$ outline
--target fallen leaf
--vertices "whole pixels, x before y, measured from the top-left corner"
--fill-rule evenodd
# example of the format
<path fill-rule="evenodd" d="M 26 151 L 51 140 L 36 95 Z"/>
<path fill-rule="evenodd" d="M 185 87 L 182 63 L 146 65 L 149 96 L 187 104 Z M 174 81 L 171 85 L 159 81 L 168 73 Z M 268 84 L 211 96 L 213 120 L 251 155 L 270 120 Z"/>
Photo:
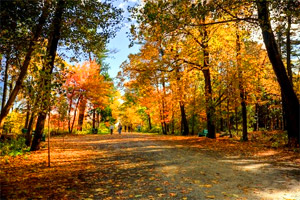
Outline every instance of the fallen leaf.
<path fill-rule="evenodd" d="M 199 187 L 211 188 L 213 186 L 210 184 L 207 184 L 203 185 L 199 185 Z"/>

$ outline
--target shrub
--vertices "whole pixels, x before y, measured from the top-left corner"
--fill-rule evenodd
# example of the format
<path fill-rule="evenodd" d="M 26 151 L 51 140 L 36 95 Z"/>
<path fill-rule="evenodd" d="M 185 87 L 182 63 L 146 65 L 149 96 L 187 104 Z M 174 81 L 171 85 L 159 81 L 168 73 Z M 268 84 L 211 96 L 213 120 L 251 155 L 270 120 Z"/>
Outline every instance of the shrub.
<path fill-rule="evenodd" d="M 0 155 L 3 156 L 7 155 L 10 156 L 15 156 L 22 155 L 27 152 L 29 151 L 29 146 L 28 148 L 25 144 L 25 138 L 20 137 L 20 138 L 17 139 L 7 140 L 2 143 L 0 143 Z"/>

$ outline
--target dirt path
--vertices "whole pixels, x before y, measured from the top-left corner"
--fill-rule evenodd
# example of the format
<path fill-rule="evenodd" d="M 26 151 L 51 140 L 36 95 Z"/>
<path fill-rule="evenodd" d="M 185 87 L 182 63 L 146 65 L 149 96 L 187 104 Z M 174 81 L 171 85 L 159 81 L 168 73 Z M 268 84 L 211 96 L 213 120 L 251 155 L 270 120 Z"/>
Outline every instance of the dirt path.
<path fill-rule="evenodd" d="M 11 160 L 1 160 L 1 199 L 35 199 L 39 198 L 44 199 L 201 199 L 300 199 L 300 166 L 292 163 L 273 163 L 267 160 L 261 160 L 256 157 L 229 156 L 224 152 L 217 152 L 203 148 L 196 147 L 187 142 L 187 138 L 193 142 L 197 138 L 189 137 L 152 136 L 143 134 L 123 134 L 121 135 L 104 135 L 72 136 L 65 138 L 64 144 L 62 138 L 56 138 L 52 140 L 52 167 L 47 169 L 47 149 L 36 152 L 24 158 L 19 157 Z"/>

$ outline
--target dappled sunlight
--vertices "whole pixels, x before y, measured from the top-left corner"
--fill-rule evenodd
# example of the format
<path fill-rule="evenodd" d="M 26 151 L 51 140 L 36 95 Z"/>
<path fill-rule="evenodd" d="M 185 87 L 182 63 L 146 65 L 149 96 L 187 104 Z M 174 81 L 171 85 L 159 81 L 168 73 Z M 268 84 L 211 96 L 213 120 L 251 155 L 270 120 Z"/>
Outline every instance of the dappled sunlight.
<path fill-rule="evenodd" d="M 239 168 L 245 171 L 251 171 L 256 172 L 260 170 L 261 168 L 265 168 L 269 166 L 270 166 L 270 164 L 264 163 L 253 163 L 251 164 L 244 164 L 244 166 L 240 166 Z"/>
<path fill-rule="evenodd" d="M 32 194 L 40 194 L 44 197 L 51 195 L 66 199 L 87 198 L 92 195 L 96 199 L 103 199 L 110 197 L 127 196 L 123 199 L 133 199 L 137 196 L 147 194 L 146 199 L 163 199 L 169 195 L 173 199 L 181 199 L 187 196 L 205 199 L 205 195 L 220 199 L 236 199 L 246 197 L 246 199 L 278 199 L 287 198 L 294 199 L 299 193 L 299 181 L 296 176 L 299 172 L 299 168 L 288 165 L 277 167 L 270 163 L 263 160 L 258 160 L 256 156 L 246 157 L 234 155 L 228 156 L 210 150 L 201 146 L 193 146 L 194 142 L 200 142 L 194 137 L 153 136 L 140 134 L 128 135 L 106 136 L 91 135 L 65 138 L 64 144 L 62 138 L 52 138 L 51 143 L 51 167 L 47 168 L 47 149 L 32 153 L 27 159 L 21 158 L 12 159 L 4 165 L 3 171 L 8 175 L 4 179 L 4 188 L 15 188 L 11 194 L 17 197 L 24 195 L 21 191 L 28 191 Z M 38 186 L 32 187 L 32 180 L 39 182 Z M 201 142 L 212 142 L 211 140 L 201 139 Z M 49 187 L 53 193 L 49 194 Z"/>
<path fill-rule="evenodd" d="M 230 163 L 237 167 L 239 169 L 245 171 L 251 171 L 255 172 L 261 170 L 262 168 L 266 168 L 270 166 L 270 164 L 266 163 L 261 163 L 257 161 L 253 160 L 246 159 L 242 159 L 234 160 L 229 159 L 227 160 L 220 160 L 220 162 Z"/>
<path fill-rule="evenodd" d="M 279 200 L 283 200 L 281 199 L 288 200 L 299 200 L 300 198 L 300 186 L 296 186 L 292 188 L 290 188 L 287 190 L 281 190 L 271 189 L 263 191 L 259 191 L 259 193 L 257 196 L 262 199 Z"/>
<path fill-rule="evenodd" d="M 258 157 L 271 156 L 277 155 L 279 152 L 272 150 L 267 150 L 263 152 L 259 152 L 255 155 Z"/>

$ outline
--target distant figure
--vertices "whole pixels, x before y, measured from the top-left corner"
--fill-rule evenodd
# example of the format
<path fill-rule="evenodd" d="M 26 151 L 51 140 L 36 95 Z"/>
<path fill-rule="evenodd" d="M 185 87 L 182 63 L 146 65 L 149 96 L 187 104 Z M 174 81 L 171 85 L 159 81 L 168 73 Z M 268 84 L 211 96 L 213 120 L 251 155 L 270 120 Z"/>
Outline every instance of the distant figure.
<path fill-rule="evenodd" d="M 126 124 L 124 127 L 125 129 L 125 133 L 127 129 L 127 128 Z"/>
<path fill-rule="evenodd" d="M 111 136 L 113 133 L 114 125 L 111 125 L 109 129 L 110 129 Z"/>
<path fill-rule="evenodd" d="M 141 130 L 141 125 L 140 124 L 136 127 L 138 128 L 138 132 L 142 131 Z"/>
<path fill-rule="evenodd" d="M 128 129 L 129 134 L 131 132 L 131 128 L 129 124 Z"/>
<path fill-rule="evenodd" d="M 119 134 L 121 134 L 122 128 L 122 126 L 119 122 L 118 129 Z"/>

